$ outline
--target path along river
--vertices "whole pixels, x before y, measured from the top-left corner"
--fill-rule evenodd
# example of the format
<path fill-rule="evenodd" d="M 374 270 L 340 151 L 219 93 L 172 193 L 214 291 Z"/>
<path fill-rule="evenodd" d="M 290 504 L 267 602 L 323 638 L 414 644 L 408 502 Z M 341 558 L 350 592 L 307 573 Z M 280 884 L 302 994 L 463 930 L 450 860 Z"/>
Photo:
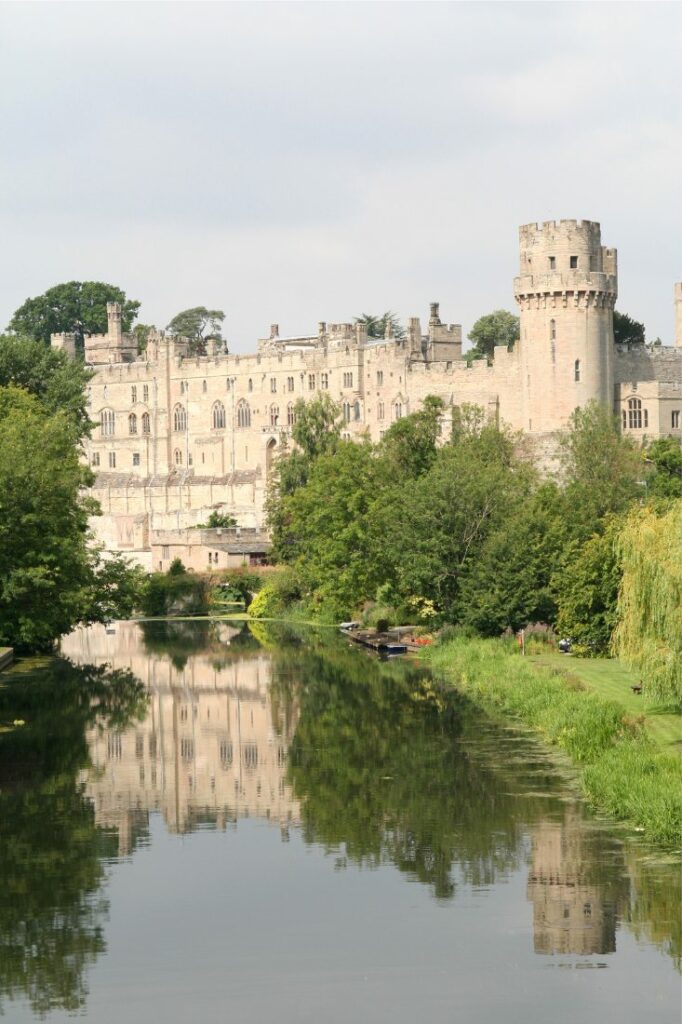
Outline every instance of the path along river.
<path fill-rule="evenodd" d="M 527 733 L 492 722 L 455 693 L 441 690 L 416 662 L 381 662 L 330 634 L 221 622 L 175 621 L 90 627 L 65 638 L 60 658 L 21 663 L 0 678 L 0 723 L 26 723 L 0 735 L 0 1005 L 9 1022 L 64 1021 L 76 1014 L 97 1024 L 319 1022 L 510 1024 L 516 1022 L 676 1024 L 679 1018 L 680 872 L 591 818 L 563 773 Z"/>

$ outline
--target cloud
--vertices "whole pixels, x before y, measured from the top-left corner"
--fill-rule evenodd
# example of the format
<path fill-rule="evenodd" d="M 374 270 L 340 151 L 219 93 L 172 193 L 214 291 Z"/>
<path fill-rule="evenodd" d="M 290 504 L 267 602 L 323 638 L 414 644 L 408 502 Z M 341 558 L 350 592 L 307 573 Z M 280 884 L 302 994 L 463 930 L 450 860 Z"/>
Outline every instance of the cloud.
<path fill-rule="evenodd" d="M 227 331 L 240 351 L 250 348 L 272 319 L 293 332 L 314 329 L 317 319 L 348 319 L 361 310 L 397 309 L 403 316 L 425 313 L 428 300 L 441 298 L 446 316 L 469 327 L 478 315 L 499 305 L 512 306 L 511 281 L 517 266 L 517 224 L 556 217 L 599 219 L 605 242 L 620 248 L 622 306 L 646 321 L 649 334 L 671 339 L 673 261 L 679 227 L 679 8 L 665 4 L 139 4 L 5 5 L 0 9 L 0 115 L 5 143 L 0 158 L 0 196 L 6 264 L 0 277 L 0 316 L 5 322 L 24 298 L 69 277 L 111 279 L 143 302 L 142 319 L 163 324 L 182 307 L 200 303 L 227 309 Z"/>

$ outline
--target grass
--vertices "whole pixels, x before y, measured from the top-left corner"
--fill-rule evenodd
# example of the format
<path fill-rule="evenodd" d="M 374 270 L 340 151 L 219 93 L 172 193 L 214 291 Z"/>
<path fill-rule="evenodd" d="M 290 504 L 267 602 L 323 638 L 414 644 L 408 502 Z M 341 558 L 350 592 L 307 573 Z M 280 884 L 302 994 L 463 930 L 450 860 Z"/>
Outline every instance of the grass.
<path fill-rule="evenodd" d="M 676 749 L 682 754 L 682 719 L 680 715 L 643 694 L 633 694 L 631 687 L 639 683 L 639 677 L 617 660 L 604 658 L 582 659 L 548 652 L 530 657 L 532 664 L 560 671 L 568 679 L 577 678 L 589 689 L 601 696 L 620 703 L 629 715 L 644 716 L 645 729 L 652 741 L 662 749 L 670 751 Z"/>
<path fill-rule="evenodd" d="M 579 671 L 572 671 L 577 660 L 571 659 L 569 672 L 563 660 L 560 664 L 542 662 L 553 655 L 522 657 L 502 641 L 459 639 L 432 647 L 425 653 L 435 673 L 450 681 L 477 703 L 496 709 L 529 725 L 548 743 L 564 751 L 577 768 L 584 794 L 595 807 L 641 831 L 646 839 L 667 848 L 676 848 L 682 834 L 682 761 L 659 736 L 652 736 L 649 719 L 642 718 L 642 705 L 619 675 L 621 670 L 609 665 L 601 671 L 606 678 L 610 674 L 611 695 L 600 688 L 599 671 L 592 670 L 593 680 L 583 680 Z"/>

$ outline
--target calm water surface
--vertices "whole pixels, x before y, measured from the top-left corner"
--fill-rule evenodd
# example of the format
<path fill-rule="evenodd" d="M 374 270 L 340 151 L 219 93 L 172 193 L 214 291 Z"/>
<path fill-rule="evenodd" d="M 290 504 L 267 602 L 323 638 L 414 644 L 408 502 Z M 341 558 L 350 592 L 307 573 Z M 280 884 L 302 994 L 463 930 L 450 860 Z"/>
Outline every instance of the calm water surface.
<path fill-rule="evenodd" d="M 0 725 L 21 718 L 26 724 L 0 736 L 0 1008 L 11 1022 L 60 1021 L 78 1015 L 97 1024 L 165 1022 L 415 1022 L 675 1022 L 679 1021 L 680 881 L 679 867 L 654 860 L 590 817 L 569 786 L 528 735 L 493 724 L 456 695 L 444 693 L 420 667 L 402 662 L 381 663 L 333 637 L 221 623 L 173 622 L 92 627 L 65 639 L 60 659 L 21 664 L 1 678 Z"/>

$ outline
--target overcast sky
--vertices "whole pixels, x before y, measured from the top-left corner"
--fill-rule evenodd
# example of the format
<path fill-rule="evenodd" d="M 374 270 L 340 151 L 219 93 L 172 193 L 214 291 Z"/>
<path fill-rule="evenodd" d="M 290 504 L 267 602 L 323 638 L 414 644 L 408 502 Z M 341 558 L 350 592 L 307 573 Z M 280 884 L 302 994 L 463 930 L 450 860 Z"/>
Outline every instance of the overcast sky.
<path fill-rule="evenodd" d="M 466 333 L 480 314 L 513 304 L 512 279 L 517 270 L 518 225 L 535 220 L 581 218 L 601 221 L 603 243 L 619 248 L 620 309 L 645 322 L 648 337 L 673 342 L 672 282 L 680 279 L 682 39 L 682 4 L 439 3 L 406 3 L 173 3 L 13 3 L 0 5 L 0 203 L 1 219 L 0 328 L 25 299 L 67 279 L 108 280 L 142 302 L 140 320 L 162 326 L 182 308 L 201 304 L 226 310 L 225 333 L 234 351 L 248 351 L 274 321 L 283 335 L 315 331 L 318 320 L 346 321 L 363 312 L 428 316 L 428 301 L 440 300 L 442 319 L 462 323 Z"/>

